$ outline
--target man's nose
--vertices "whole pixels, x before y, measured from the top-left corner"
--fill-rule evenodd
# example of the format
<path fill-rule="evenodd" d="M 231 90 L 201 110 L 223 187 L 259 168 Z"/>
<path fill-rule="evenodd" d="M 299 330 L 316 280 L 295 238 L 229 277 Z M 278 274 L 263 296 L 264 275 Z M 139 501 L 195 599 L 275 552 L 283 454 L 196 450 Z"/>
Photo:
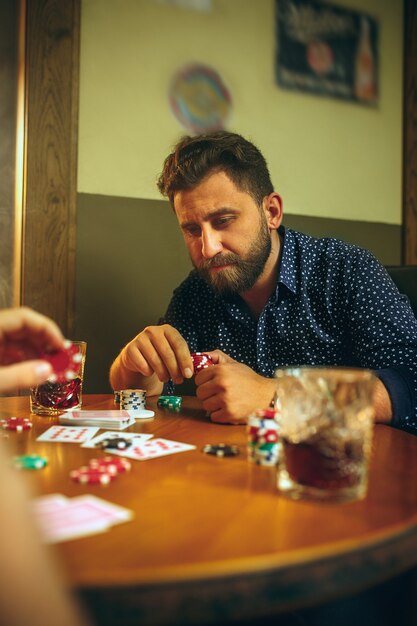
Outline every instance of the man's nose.
<path fill-rule="evenodd" d="M 208 230 L 203 230 L 201 237 L 202 255 L 206 259 L 212 258 L 222 251 L 223 247 L 222 246 L 220 234 L 215 231 L 206 229 Z"/>

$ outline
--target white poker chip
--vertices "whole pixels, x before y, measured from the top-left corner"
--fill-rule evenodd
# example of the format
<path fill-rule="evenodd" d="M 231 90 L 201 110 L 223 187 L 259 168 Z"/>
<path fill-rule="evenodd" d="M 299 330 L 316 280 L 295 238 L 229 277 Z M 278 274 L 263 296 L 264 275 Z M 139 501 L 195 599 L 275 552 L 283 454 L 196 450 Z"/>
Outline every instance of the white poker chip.
<path fill-rule="evenodd" d="M 129 410 L 129 415 L 135 419 L 148 419 L 152 417 L 155 415 L 154 411 L 145 409 L 140 409 L 138 410 Z"/>

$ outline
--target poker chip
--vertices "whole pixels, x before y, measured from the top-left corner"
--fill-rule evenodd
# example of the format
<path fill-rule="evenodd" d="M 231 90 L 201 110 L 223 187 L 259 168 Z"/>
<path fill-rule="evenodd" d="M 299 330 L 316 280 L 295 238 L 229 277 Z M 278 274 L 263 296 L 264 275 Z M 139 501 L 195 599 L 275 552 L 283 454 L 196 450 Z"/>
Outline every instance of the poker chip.
<path fill-rule="evenodd" d="M 70 478 L 76 482 L 83 484 L 97 484 L 106 485 L 116 478 L 116 474 L 112 473 L 104 468 L 97 468 L 88 466 L 84 466 L 70 472 Z"/>
<path fill-rule="evenodd" d="M 121 437 L 114 437 L 112 438 L 107 438 L 100 441 L 96 443 L 96 447 L 103 449 L 117 449 L 121 450 L 126 449 L 132 445 L 132 441 L 128 439 Z"/>
<path fill-rule="evenodd" d="M 207 454 L 219 457 L 228 457 L 237 456 L 239 453 L 239 449 L 236 445 L 230 444 L 221 443 L 217 444 L 206 444 L 201 450 L 206 454 Z"/>
<path fill-rule="evenodd" d="M 75 379 L 79 374 L 83 357 L 77 346 L 69 341 L 66 341 L 64 349 L 44 352 L 39 355 L 39 358 L 48 362 L 49 362 L 53 370 L 53 374 L 48 378 L 48 382 L 61 384 Z"/>
<path fill-rule="evenodd" d="M 0 425 L 3 429 L 13 431 L 19 432 L 31 430 L 32 426 L 32 422 L 27 418 L 13 417 L 1 420 L 0 421 Z"/>
<path fill-rule="evenodd" d="M 125 389 L 118 392 L 119 396 L 120 410 L 138 410 L 145 409 L 146 401 L 146 391 L 139 389 Z"/>
<path fill-rule="evenodd" d="M 89 462 L 89 467 L 96 469 L 103 469 L 114 475 L 126 472 L 131 470 L 131 464 L 128 460 L 123 458 L 109 457 L 105 457 L 98 459 L 91 459 Z"/>
<path fill-rule="evenodd" d="M 266 409 L 260 409 L 251 414 L 248 419 L 247 432 L 248 439 L 247 446 L 248 459 L 255 464 L 265 466 L 273 466 L 278 463 L 281 445 L 279 434 L 278 412 L 275 409 L 270 408 Z"/>
<path fill-rule="evenodd" d="M 210 367 L 208 366 L 214 365 L 212 358 L 208 354 L 200 352 L 191 353 L 191 357 L 193 362 L 194 372 L 197 373 L 203 369 Z"/>
<path fill-rule="evenodd" d="M 181 410 L 182 402 L 182 397 L 178 396 L 160 396 L 157 402 L 157 406 L 161 408 L 165 408 L 171 411 L 178 412 Z"/>
<path fill-rule="evenodd" d="M 277 409 L 272 408 L 269 408 L 265 409 L 260 409 L 256 410 L 255 415 L 255 417 L 266 419 L 272 419 L 276 420 L 278 418 L 279 412 Z"/>
<path fill-rule="evenodd" d="M 24 469 L 35 470 L 44 468 L 48 463 L 47 458 L 42 456 L 36 455 L 24 455 L 20 456 L 15 456 L 13 459 L 13 465 L 18 469 Z"/>

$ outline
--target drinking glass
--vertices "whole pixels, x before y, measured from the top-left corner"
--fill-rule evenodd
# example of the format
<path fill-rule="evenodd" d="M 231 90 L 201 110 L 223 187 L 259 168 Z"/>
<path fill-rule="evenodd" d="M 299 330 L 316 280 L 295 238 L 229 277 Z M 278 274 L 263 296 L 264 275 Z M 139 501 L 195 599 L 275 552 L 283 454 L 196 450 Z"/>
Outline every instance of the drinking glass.
<path fill-rule="evenodd" d="M 282 450 L 278 468 L 278 489 L 294 499 L 304 498 L 338 502 L 345 502 L 363 498 L 366 493 L 374 422 L 373 393 L 375 378 L 369 370 L 341 368 L 300 368 L 281 369 L 276 371 L 277 385 L 274 403 L 278 413 Z"/>
<path fill-rule="evenodd" d="M 87 343 L 83 341 L 71 341 L 71 344 L 77 347 L 82 357 L 78 374 L 75 378 L 66 382 L 62 383 L 47 382 L 30 389 L 30 404 L 31 412 L 35 414 L 47 416 L 53 416 L 67 411 L 81 408 L 82 402 L 82 390 Z"/>

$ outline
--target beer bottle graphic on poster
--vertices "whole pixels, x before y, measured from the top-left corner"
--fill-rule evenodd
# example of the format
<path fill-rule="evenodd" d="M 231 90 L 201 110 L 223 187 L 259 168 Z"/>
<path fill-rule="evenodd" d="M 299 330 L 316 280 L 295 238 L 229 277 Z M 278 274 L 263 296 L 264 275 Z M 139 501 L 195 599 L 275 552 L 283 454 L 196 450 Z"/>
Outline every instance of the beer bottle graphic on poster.
<path fill-rule="evenodd" d="M 368 19 L 362 16 L 361 23 L 360 36 L 359 38 L 355 66 L 355 94 L 358 100 L 369 102 L 375 101 L 376 97 L 375 64 L 374 56 L 371 45 L 370 34 L 370 27 Z"/>

